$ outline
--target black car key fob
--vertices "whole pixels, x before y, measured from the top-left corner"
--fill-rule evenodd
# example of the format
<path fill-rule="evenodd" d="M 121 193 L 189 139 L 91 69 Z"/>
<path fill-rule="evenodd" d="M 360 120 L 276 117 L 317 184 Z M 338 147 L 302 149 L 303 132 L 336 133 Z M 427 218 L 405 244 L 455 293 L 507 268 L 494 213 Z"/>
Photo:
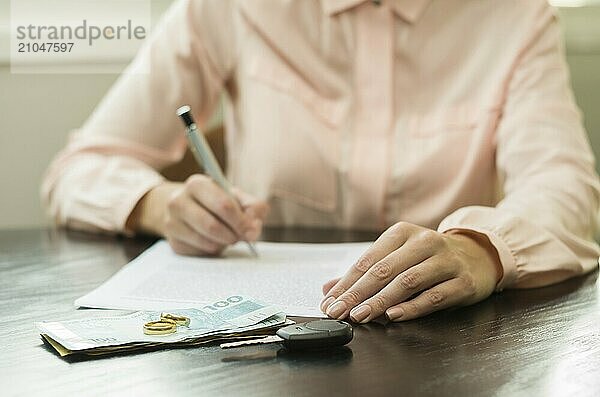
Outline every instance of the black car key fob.
<path fill-rule="evenodd" d="M 282 343 L 289 350 L 300 350 L 321 349 L 333 347 L 342 346 L 350 342 L 353 338 L 353 330 L 351 325 L 343 321 L 337 320 L 316 320 L 311 322 L 290 325 L 279 329 L 274 335 L 259 338 L 221 344 L 220 347 L 226 349 L 244 346 L 275 343 Z"/>
<path fill-rule="evenodd" d="M 291 325 L 279 329 L 276 333 L 282 340 L 283 345 L 290 350 L 311 349 L 332 347 L 345 345 L 353 339 L 353 329 L 351 325 L 343 321 L 337 320 L 316 320 L 310 322 Z"/>

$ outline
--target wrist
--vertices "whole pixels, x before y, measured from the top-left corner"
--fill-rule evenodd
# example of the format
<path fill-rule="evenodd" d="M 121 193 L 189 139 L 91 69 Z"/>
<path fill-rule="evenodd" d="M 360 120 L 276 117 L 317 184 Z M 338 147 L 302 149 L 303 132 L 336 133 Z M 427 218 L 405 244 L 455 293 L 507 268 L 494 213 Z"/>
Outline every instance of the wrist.
<path fill-rule="evenodd" d="M 468 242 L 479 252 L 479 257 L 484 258 L 494 276 L 496 286 L 503 276 L 504 270 L 498 253 L 495 247 L 486 235 L 481 233 L 466 229 L 454 229 L 446 232 L 446 234 L 450 235 Z"/>
<path fill-rule="evenodd" d="M 138 202 L 129 217 L 127 223 L 127 229 L 133 231 L 137 234 L 144 234 L 160 236 L 164 236 L 165 227 L 167 215 L 167 207 L 169 199 L 173 193 L 181 187 L 181 183 L 165 181 L 147 192 Z"/>

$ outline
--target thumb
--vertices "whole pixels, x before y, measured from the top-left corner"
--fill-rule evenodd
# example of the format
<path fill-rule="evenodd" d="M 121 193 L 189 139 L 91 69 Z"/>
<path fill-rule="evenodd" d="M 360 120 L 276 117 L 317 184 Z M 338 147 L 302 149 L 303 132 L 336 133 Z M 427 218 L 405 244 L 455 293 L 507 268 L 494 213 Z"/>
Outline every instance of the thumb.
<path fill-rule="evenodd" d="M 235 195 L 238 199 L 245 213 L 249 215 L 253 218 L 264 220 L 268 214 L 269 208 L 268 204 L 263 200 L 261 200 L 237 188 L 234 188 L 233 191 Z"/>

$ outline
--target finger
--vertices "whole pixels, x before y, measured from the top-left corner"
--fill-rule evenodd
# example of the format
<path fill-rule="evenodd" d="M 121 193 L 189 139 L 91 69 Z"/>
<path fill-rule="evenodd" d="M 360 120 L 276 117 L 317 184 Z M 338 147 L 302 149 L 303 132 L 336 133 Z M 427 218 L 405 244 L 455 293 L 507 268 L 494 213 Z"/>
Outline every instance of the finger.
<path fill-rule="evenodd" d="M 347 317 L 350 311 L 355 307 L 379 292 L 391 282 L 400 274 L 414 267 L 419 267 L 419 264 L 431 257 L 432 251 L 427 248 L 422 246 L 419 241 L 409 240 L 406 244 L 392 252 L 374 265 L 346 291 L 338 297 L 335 301 L 326 311 L 329 317 L 340 319 Z M 417 272 L 417 269 L 407 272 L 411 274 Z M 429 270 L 429 266 L 425 269 Z M 364 308 L 361 312 L 365 312 Z M 398 301 L 392 303 L 398 303 Z"/>
<path fill-rule="evenodd" d="M 243 209 L 245 214 L 251 218 L 256 219 L 265 220 L 269 211 L 269 207 L 267 203 L 262 201 L 260 202 L 256 202 L 252 204 L 248 205 L 243 205 Z"/>
<path fill-rule="evenodd" d="M 190 226 L 184 222 L 178 219 L 171 219 L 167 225 L 168 235 L 172 240 L 180 242 L 195 249 L 196 255 L 202 253 L 215 254 L 220 252 L 226 245 L 219 243 L 200 234 Z"/>
<path fill-rule="evenodd" d="M 458 305 L 462 303 L 466 295 L 464 281 L 458 278 L 455 278 L 435 286 L 425 291 L 413 299 L 394 306 L 386 310 L 386 316 L 391 321 L 405 321 L 421 317 L 436 311 Z"/>
<path fill-rule="evenodd" d="M 227 193 L 213 181 L 211 179 L 199 177 L 190 182 L 190 192 L 193 198 L 202 206 L 231 229 L 237 236 L 243 236 L 246 230 L 250 228 L 250 221 L 235 198 L 231 196 Z"/>
<path fill-rule="evenodd" d="M 439 256 L 433 256 L 415 266 L 410 267 L 398 275 L 392 280 L 380 291 L 350 311 L 350 316 L 353 321 L 359 323 L 366 323 L 384 314 L 387 309 L 408 299 L 418 293 L 453 278 L 456 274 L 452 266 L 444 261 L 440 261 Z"/>
<path fill-rule="evenodd" d="M 341 278 L 336 278 L 326 282 L 322 287 L 323 295 L 327 295 L 327 294 L 331 289 Z"/>
<path fill-rule="evenodd" d="M 265 201 L 257 199 L 257 198 L 237 188 L 233 188 L 234 194 L 238 199 L 243 209 L 244 213 L 254 219 L 256 218 L 260 219 L 264 221 L 269 210 L 269 206 Z"/>
<path fill-rule="evenodd" d="M 211 213 L 190 198 L 184 198 L 181 207 L 184 209 L 174 214 L 181 222 L 186 224 L 197 233 L 218 244 L 227 245 L 233 244 L 239 240 L 238 236 L 230 229 Z"/>
<path fill-rule="evenodd" d="M 258 239 L 262 232 L 263 225 L 263 221 L 260 219 L 254 219 L 254 221 L 252 221 L 250 229 L 248 229 L 244 235 L 244 238 L 248 241 L 255 241 Z"/>
<path fill-rule="evenodd" d="M 376 263 L 405 243 L 408 239 L 413 226 L 403 223 L 398 223 L 385 231 L 358 260 L 328 293 L 321 303 L 321 309 L 324 313 L 327 309 L 325 302 L 331 302 L 330 297 L 336 298 L 346 291 Z"/>
<path fill-rule="evenodd" d="M 174 252 L 180 255 L 194 256 L 203 254 L 203 252 L 196 248 L 180 240 L 168 237 L 167 240 Z"/>
<path fill-rule="evenodd" d="M 222 251 L 222 247 L 217 246 L 207 241 L 207 244 L 204 248 L 202 245 L 198 246 L 194 246 L 175 238 L 167 238 L 168 241 L 174 252 L 180 255 L 192 256 L 209 255 L 218 255 Z"/>

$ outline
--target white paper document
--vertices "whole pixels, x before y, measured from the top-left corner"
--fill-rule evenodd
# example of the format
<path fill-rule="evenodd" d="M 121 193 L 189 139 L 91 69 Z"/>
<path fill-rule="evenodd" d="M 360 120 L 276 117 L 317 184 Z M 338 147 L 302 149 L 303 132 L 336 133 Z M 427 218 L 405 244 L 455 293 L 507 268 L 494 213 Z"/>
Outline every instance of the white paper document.
<path fill-rule="evenodd" d="M 258 258 L 252 257 L 244 243 L 228 248 L 220 258 L 204 258 L 180 256 L 174 253 L 166 241 L 160 241 L 124 267 L 101 286 L 75 301 L 76 306 L 92 308 L 159 311 L 178 308 L 193 308 L 212 302 L 217 298 L 234 294 L 244 295 L 252 298 L 284 307 L 286 314 L 298 316 L 324 317 L 318 307 L 322 297 L 322 285 L 332 278 L 341 276 L 372 243 L 313 244 L 257 243 Z"/>

